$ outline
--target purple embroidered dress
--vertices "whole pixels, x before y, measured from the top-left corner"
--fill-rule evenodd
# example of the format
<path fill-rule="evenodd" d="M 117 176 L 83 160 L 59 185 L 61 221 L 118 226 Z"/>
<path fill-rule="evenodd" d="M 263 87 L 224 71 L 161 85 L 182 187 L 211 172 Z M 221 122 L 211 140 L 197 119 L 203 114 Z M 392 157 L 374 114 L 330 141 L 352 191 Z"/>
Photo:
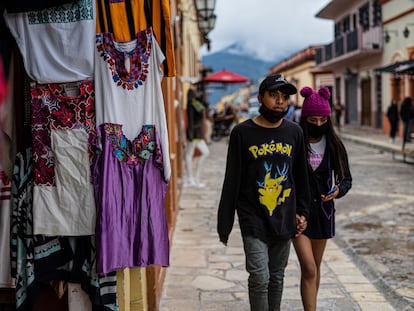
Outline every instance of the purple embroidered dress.
<path fill-rule="evenodd" d="M 101 208 L 98 212 L 97 241 L 97 247 L 99 254 L 97 261 L 97 272 L 104 273 L 128 267 L 142 267 L 155 264 L 165 266 L 169 265 L 168 233 L 164 207 L 164 202 L 167 186 L 162 174 L 162 158 L 154 126 L 144 126 L 139 136 L 132 142 L 127 141 L 122 132 L 122 126 L 113 124 L 105 124 L 100 127 L 102 138 L 102 155 L 97 172 L 99 183 L 97 189 L 97 205 Z"/>
<path fill-rule="evenodd" d="M 109 33 L 97 34 L 96 47 L 95 85 L 98 132 L 101 144 L 101 152 L 98 156 L 94 173 L 95 177 L 95 193 L 97 209 L 96 239 L 97 245 L 97 273 L 106 273 L 128 267 L 143 267 L 151 265 L 169 266 L 169 246 L 168 231 L 164 203 L 170 172 L 168 148 L 168 137 L 161 85 L 162 73 L 160 65 L 164 57 L 152 34 L 151 28 L 137 34 L 137 39 L 129 42 L 113 42 Z"/>

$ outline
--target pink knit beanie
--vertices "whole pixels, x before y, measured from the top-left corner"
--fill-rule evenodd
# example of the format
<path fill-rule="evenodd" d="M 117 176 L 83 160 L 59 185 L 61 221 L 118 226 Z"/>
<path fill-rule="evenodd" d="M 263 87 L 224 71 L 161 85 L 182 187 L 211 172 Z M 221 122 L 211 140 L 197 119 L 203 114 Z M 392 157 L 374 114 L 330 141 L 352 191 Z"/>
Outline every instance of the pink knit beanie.
<path fill-rule="evenodd" d="M 327 117 L 331 116 L 331 110 L 330 106 L 329 99 L 331 95 L 329 89 L 326 87 L 322 87 L 317 91 L 313 90 L 311 87 L 305 86 L 300 91 L 301 96 L 305 98 L 302 106 L 301 115 L 305 117 L 310 116 L 327 116 Z"/>

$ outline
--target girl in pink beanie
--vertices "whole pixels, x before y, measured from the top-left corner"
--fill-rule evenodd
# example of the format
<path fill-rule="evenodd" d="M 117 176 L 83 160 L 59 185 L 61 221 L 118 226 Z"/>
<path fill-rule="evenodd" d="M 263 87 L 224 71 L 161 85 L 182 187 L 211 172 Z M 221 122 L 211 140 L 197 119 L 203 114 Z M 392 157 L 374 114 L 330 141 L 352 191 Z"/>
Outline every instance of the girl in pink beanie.
<path fill-rule="evenodd" d="M 301 266 L 301 293 L 303 306 L 306 311 L 316 311 L 317 294 L 320 282 L 320 268 L 327 241 L 335 236 L 335 222 L 334 217 L 335 213 L 334 200 L 343 197 L 350 189 L 352 185 L 352 179 L 349 167 L 347 152 L 342 142 L 335 132 L 331 119 L 331 109 L 329 101 L 331 95 L 327 87 L 322 87 L 317 91 L 305 85 L 300 91 L 301 96 L 305 98 L 302 107 L 300 123 L 304 133 L 305 143 L 307 151 L 309 183 L 311 191 L 311 204 L 307 227 L 301 235 L 292 240 Z"/>

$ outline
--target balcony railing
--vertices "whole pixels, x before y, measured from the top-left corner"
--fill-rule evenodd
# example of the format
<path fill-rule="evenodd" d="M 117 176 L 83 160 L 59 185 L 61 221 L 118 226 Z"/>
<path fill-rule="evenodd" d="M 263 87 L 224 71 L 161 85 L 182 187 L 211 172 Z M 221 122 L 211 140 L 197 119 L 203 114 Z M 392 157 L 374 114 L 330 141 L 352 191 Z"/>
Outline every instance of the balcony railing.
<path fill-rule="evenodd" d="M 344 39 L 342 35 L 341 37 L 337 38 L 334 43 L 335 49 L 335 54 L 336 56 L 340 56 L 344 54 Z"/>
<path fill-rule="evenodd" d="M 338 37 L 331 43 L 324 46 L 316 50 L 316 61 L 317 65 L 333 60 L 339 57 L 346 58 L 347 54 L 353 52 L 366 52 L 381 51 L 383 46 L 382 27 L 380 26 L 369 29 L 368 31 L 362 32 L 362 29 L 357 29 L 353 31 L 349 32 Z"/>

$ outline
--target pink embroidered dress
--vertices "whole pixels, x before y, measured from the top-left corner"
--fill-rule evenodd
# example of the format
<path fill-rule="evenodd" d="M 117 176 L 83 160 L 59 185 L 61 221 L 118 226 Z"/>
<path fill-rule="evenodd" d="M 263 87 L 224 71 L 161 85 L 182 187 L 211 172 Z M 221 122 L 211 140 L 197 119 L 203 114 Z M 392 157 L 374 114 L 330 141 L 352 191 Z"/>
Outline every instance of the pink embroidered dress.
<path fill-rule="evenodd" d="M 125 42 L 114 42 L 109 33 L 96 34 L 95 83 L 98 132 L 102 152 L 98 155 L 94 173 L 95 182 L 97 213 L 96 239 L 97 243 L 97 273 L 106 273 L 128 267 L 143 267 L 151 265 L 169 266 L 169 247 L 168 232 L 164 204 L 170 170 L 168 147 L 168 137 L 161 85 L 162 73 L 160 66 L 164 57 L 152 33 L 151 28 L 137 33 L 136 40 Z"/>

